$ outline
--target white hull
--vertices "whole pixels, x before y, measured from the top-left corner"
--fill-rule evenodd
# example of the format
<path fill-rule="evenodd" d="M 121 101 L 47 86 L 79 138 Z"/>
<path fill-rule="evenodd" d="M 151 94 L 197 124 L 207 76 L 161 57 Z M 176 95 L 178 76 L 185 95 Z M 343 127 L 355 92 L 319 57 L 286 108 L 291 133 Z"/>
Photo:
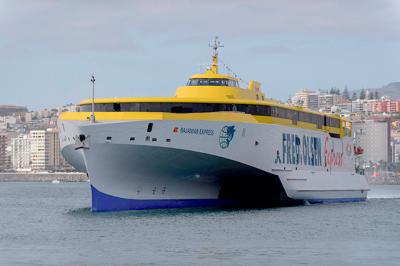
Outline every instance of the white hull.
<path fill-rule="evenodd" d="M 167 120 L 158 121 L 120 121 L 106 122 L 102 121 L 91 124 L 87 122 L 67 121 L 60 121 L 60 134 L 63 153 L 67 160 L 79 169 L 86 171 L 90 177 L 92 188 L 92 206 L 94 210 L 140 209 L 145 208 L 216 205 L 229 203 L 232 198 L 242 200 L 248 198 L 252 201 L 299 200 L 314 202 L 349 201 L 366 200 L 368 186 L 364 177 L 355 173 L 351 138 L 332 138 L 326 133 L 279 125 L 217 121 Z M 76 141 L 80 135 L 86 136 L 84 142 Z M 230 136 L 225 135 L 228 126 L 232 132 Z M 149 123 L 154 123 L 149 133 Z"/>

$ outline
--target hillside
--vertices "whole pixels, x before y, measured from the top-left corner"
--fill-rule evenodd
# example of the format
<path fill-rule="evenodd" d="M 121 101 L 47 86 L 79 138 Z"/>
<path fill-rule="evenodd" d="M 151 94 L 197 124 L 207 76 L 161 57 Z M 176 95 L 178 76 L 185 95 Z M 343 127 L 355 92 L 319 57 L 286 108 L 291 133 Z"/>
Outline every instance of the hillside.
<path fill-rule="evenodd" d="M 385 96 L 389 96 L 392 100 L 400 99 L 400 82 L 393 82 L 379 88 L 368 88 L 364 89 L 367 90 L 373 93 L 376 91 L 378 91 L 379 95 L 379 97 Z M 358 96 L 361 90 L 362 89 L 359 89 L 350 91 L 349 92 L 350 97 L 353 93 L 353 92 L 357 93 Z"/>
<path fill-rule="evenodd" d="M 392 82 L 387 85 L 383 86 L 384 87 L 378 89 L 379 95 L 381 96 L 386 95 L 384 96 L 388 96 L 392 99 L 400 99 L 400 82 Z"/>

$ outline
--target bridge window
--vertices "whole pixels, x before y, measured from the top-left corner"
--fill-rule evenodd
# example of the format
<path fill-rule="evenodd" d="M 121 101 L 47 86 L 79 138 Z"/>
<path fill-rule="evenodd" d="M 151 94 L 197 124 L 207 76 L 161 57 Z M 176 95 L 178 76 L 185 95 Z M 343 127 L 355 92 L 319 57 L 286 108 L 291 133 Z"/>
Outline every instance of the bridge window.
<path fill-rule="evenodd" d="M 239 87 L 238 82 L 234 80 L 226 79 L 207 79 L 193 78 L 188 81 L 187 86 L 220 86 Z"/>

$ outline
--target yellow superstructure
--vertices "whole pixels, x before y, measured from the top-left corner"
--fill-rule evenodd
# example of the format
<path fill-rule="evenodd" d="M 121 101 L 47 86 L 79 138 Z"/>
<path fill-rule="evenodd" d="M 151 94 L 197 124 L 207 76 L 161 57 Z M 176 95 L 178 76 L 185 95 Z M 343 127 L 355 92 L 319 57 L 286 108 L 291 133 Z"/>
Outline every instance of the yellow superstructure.
<path fill-rule="evenodd" d="M 217 99 L 221 100 L 228 99 L 257 100 L 264 100 L 265 97 L 260 88 L 261 86 L 260 82 L 250 81 L 249 88 L 245 89 L 239 87 L 239 79 L 238 79 L 227 74 L 220 74 L 218 70 L 218 54 L 216 50 L 218 44 L 214 44 L 214 53 L 212 57 L 212 66 L 202 74 L 198 74 L 192 75 L 189 79 L 187 86 L 182 86 L 177 88 L 175 96 L 178 98 L 192 98 L 196 99 L 200 98 L 207 99 Z"/>
<path fill-rule="evenodd" d="M 321 113 L 295 106 L 291 106 L 265 97 L 259 82 L 251 81 L 247 88 L 240 88 L 239 79 L 228 74 L 220 74 L 218 70 L 218 55 L 217 51 L 219 44 L 216 40 L 213 46 L 212 65 L 202 74 L 192 75 L 185 86 L 178 87 L 174 97 L 160 98 L 99 98 L 94 100 L 96 120 L 103 120 L 211 120 L 217 120 L 256 123 L 276 124 L 328 132 L 334 136 L 340 137 L 351 134 L 351 123 L 342 119 L 337 115 Z M 73 113 L 61 113 L 60 120 L 86 120 L 90 115 L 91 99 L 80 102 L 81 111 Z"/>

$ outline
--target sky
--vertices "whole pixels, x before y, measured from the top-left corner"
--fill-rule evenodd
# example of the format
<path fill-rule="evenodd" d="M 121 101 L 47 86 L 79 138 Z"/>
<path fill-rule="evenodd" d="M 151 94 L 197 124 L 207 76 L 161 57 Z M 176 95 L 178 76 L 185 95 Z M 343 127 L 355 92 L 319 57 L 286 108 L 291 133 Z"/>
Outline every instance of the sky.
<path fill-rule="evenodd" d="M 254 80 L 260 81 L 266 96 L 285 101 L 298 90 L 306 88 L 313 90 L 347 87 L 351 90 L 366 88 L 377 88 L 392 82 L 400 81 L 400 0 L 350 0 L 346 1 L 316 0 L 277 0 L 261 1 L 245 0 L 209 1 L 159 0 L 136 1 L 38 0 L 0 0 L 0 104 L 25 105 L 31 110 L 57 107 L 89 98 L 91 94 L 90 76 L 93 72 L 96 77 L 96 97 L 124 97 L 173 96 L 176 88 L 185 84 L 189 76 L 203 71 L 206 64 L 210 64 L 212 51 L 207 45 L 217 35 L 224 47 L 219 50 L 220 59 L 245 81 Z"/>

